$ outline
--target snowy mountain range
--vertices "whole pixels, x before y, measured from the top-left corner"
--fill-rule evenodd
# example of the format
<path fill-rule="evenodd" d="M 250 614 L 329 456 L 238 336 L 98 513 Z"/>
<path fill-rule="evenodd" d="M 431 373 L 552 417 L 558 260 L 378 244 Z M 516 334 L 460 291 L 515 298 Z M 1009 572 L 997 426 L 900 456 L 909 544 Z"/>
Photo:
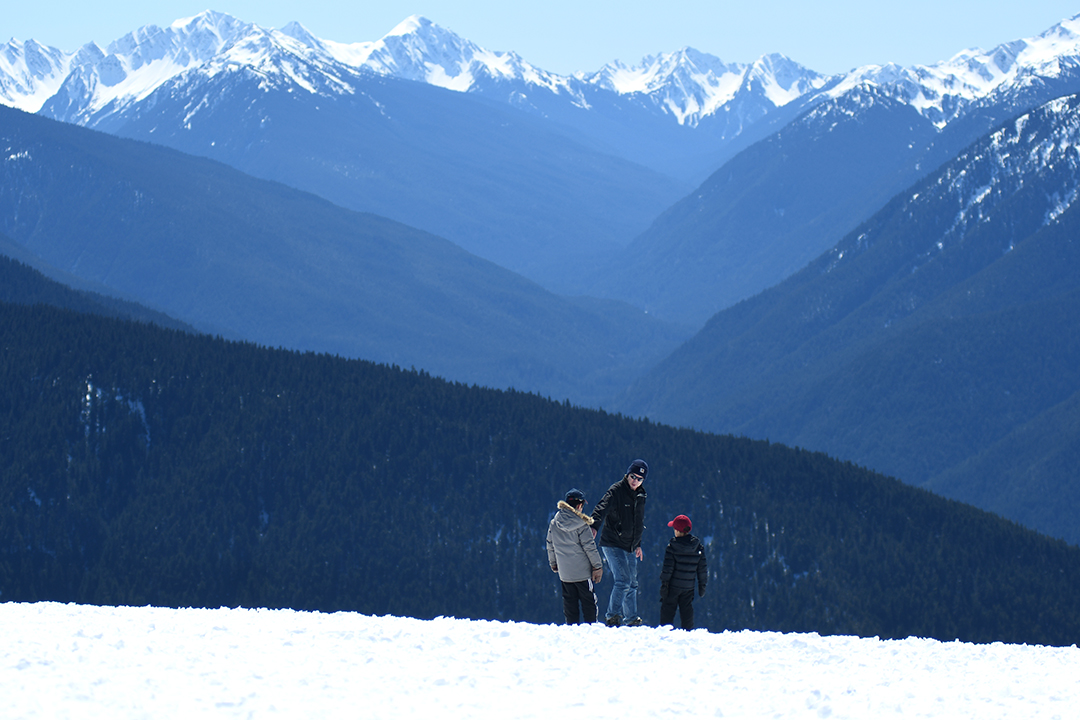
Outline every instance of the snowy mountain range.
<path fill-rule="evenodd" d="M 974 103 L 1009 86 L 1023 86 L 1038 78 L 1055 78 L 1077 67 L 1080 62 L 1080 15 L 1063 21 L 1038 36 L 1002 44 L 989 51 L 971 49 L 960 52 L 948 60 L 931 65 L 905 68 L 893 64 L 867 66 L 855 69 L 830 88 L 828 93 L 836 97 L 857 85 L 865 83 L 896 89 L 905 100 L 940 127 L 962 115 Z"/>
<path fill-rule="evenodd" d="M 769 56 L 752 65 L 726 64 L 712 56 L 689 49 L 646 58 L 640 66 L 629 67 L 617 62 L 592 73 L 561 76 L 535 67 L 513 52 L 491 52 L 420 16 L 409 17 L 376 42 L 341 43 L 317 38 L 296 21 L 279 30 L 265 29 L 221 13 L 207 11 L 193 17 L 181 19 L 164 29 L 150 24 L 111 43 L 105 50 L 92 42 L 73 52 L 64 52 L 29 39 L 25 44 L 13 39 L 4 47 L 0 64 L 0 101 L 10 106 L 92 126 L 108 111 L 115 111 L 144 98 L 169 78 L 202 67 L 206 73 L 226 62 L 261 67 L 273 56 L 301 55 L 321 61 L 332 72 L 366 71 L 397 78 L 422 82 L 455 91 L 484 93 L 509 85 L 557 95 L 582 108 L 590 108 L 589 91 L 599 89 L 618 95 L 648 98 L 659 112 L 679 123 L 693 126 L 752 87 L 777 107 L 823 86 L 825 78 L 780 56 Z M 519 90 L 511 90 L 503 99 L 515 104 L 527 99 Z M 58 102 L 57 92 L 72 102 Z"/>
<path fill-rule="evenodd" d="M 522 274 L 554 291 L 569 294 L 604 294 L 605 261 L 624 251 L 657 216 L 743 150 L 787 126 L 809 108 L 874 89 L 915 110 L 939 131 L 990 104 L 1012 116 L 1048 99 L 1045 95 L 1025 104 L 1000 100 L 1063 77 L 1080 78 L 1080 16 L 1062 22 L 1039 36 L 1002 45 L 990 51 L 968 50 L 935 65 L 905 68 L 893 65 L 868 66 L 827 77 L 775 53 L 749 63 L 729 63 L 690 48 L 647 57 L 633 67 L 617 61 L 591 72 L 560 75 L 542 70 L 514 53 L 490 51 L 420 16 L 409 17 L 377 41 L 346 43 L 317 38 L 296 21 L 279 30 L 263 28 L 222 13 L 207 11 L 164 27 L 145 26 L 103 47 L 92 42 L 70 53 L 32 41 L 10 41 L 0 52 L 0 103 L 55 119 L 210 157 L 254 175 L 313 192 L 350 209 L 379 214 L 446 237 L 471 252 Z M 920 161 L 925 173 L 1005 118 L 998 111 L 978 129 L 956 134 L 958 143 Z M 324 147 L 301 149 L 314 122 L 325 139 Z M 496 143 L 483 124 L 514 130 Z M 839 238 L 817 238 L 810 257 Z M 438 117 L 442 139 L 428 123 Z"/>
<path fill-rule="evenodd" d="M 323 67 L 328 80 L 343 73 L 366 72 L 421 82 L 456 91 L 502 95 L 503 100 L 521 105 L 530 101 L 530 95 L 547 92 L 585 110 L 593 106 L 596 90 L 634 100 L 678 124 L 696 127 L 708 118 L 754 101 L 776 110 L 798 100 L 813 101 L 837 96 L 860 84 L 893 87 L 912 105 L 940 126 L 961 115 L 967 106 L 1005 84 L 1020 83 L 1033 76 L 1051 77 L 1076 64 L 1080 51 L 1080 16 L 1066 20 L 1035 37 L 1006 43 L 989 51 L 967 50 L 934 65 L 903 67 L 892 64 L 866 66 L 829 78 L 774 53 L 751 63 L 725 63 L 717 57 L 688 48 L 647 57 L 633 67 L 617 61 L 595 71 L 563 76 L 533 66 L 514 52 L 487 50 L 420 16 L 410 16 L 378 41 L 345 43 L 317 38 L 296 21 L 279 30 L 266 29 L 222 13 L 207 11 L 162 28 L 149 24 L 103 47 L 92 42 L 70 53 L 33 41 L 10 40 L 0 53 L 0 103 L 93 127 L 102 117 L 144 99 L 167 79 L 197 69 L 210 74 L 225 63 L 263 69 L 273 57 L 303 56 Z M 310 92 L 346 92 L 344 84 L 295 77 Z M 289 74 L 288 64 L 273 63 L 281 73 Z"/>
<path fill-rule="evenodd" d="M 12 39 L 0 52 L 0 102 L 51 118 L 210 157 L 251 174 L 313 192 L 349 209 L 376 213 L 436 234 L 560 293 L 600 295 L 634 301 L 607 287 L 622 268 L 664 249 L 648 247 L 649 224 L 740 152 L 786 127 L 814 106 L 845 108 L 854 119 L 875 110 L 860 103 L 886 96 L 899 112 L 915 110 L 932 135 L 912 152 L 849 158 L 897 181 L 869 198 L 824 198 L 822 207 L 850 207 L 837 232 L 791 242 L 810 248 L 798 256 L 781 257 L 755 280 L 737 289 L 699 256 L 667 257 L 672 267 L 695 268 L 732 292 L 704 296 L 697 285 L 679 279 L 679 270 L 663 285 L 703 299 L 696 310 L 669 303 L 669 318 L 690 322 L 779 280 L 828 247 L 916 175 L 926 174 L 1003 120 L 1074 88 L 1080 81 L 1080 15 L 1037 35 L 988 50 L 967 50 L 932 66 L 873 65 L 826 77 L 776 53 L 747 64 L 727 62 L 690 48 L 644 58 L 637 66 L 614 62 L 596 71 L 561 76 L 535 67 L 515 53 L 487 50 L 420 16 L 409 17 L 378 41 L 346 43 L 317 38 L 297 22 L 271 30 L 209 10 L 164 27 L 146 26 L 103 47 L 90 43 L 73 52 Z M 781 209 L 792 202 L 763 196 L 755 202 Z"/>

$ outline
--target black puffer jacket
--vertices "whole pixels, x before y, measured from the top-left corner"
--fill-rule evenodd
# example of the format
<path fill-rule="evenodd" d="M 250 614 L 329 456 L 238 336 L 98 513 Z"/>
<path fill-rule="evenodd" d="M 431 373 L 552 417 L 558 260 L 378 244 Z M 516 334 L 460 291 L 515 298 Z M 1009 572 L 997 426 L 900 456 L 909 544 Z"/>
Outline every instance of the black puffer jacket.
<path fill-rule="evenodd" d="M 667 547 L 661 575 L 661 598 L 697 589 L 700 595 L 704 595 L 708 578 L 707 563 L 703 545 L 699 539 L 692 535 L 686 535 L 681 537 L 672 537 Z"/>
<path fill-rule="evenodd" d="M 619 548 L 627 552 L 633 552 L 640 546 L 644 527 L 644 508 L 647 497 L 644 483 L 636 491 L 631 488 L 625 474 L 622 480 L 612 485 L 594 509 L 592 515 L 594 523 L 603 522 L 599 545 Z"/>

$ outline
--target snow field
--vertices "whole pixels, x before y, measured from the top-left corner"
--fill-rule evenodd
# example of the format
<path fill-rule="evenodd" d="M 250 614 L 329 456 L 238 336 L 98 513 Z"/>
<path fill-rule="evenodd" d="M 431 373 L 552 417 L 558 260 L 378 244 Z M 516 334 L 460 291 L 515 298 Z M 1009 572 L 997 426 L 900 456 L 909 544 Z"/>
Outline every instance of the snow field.
<path fill-rule="evenodd" d="M 980 645 L 913 638 L 897 641 L 809 634 L 685 631 L 666 628 L 609 628 L 599 625 L 574 627 L 440 618 L 433 620 L 279 610 L 142 608 L 10 603 L 0 605 L 0 695 L 4 718 L 548 718 L 722 717 L 727 718 L 1080 718 L 1080 649 L 1002 644 Z"/>

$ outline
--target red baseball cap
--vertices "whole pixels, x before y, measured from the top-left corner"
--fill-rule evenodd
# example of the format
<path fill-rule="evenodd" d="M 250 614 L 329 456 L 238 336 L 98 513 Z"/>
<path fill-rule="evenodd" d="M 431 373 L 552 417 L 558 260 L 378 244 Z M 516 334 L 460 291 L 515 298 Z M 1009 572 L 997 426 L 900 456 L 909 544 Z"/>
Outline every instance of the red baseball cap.
<path fill-rule="evenodd" d="M 668 521 L 668 526 L 680 532 L 690 532 L 692 525 L 691 520 L 685 515 L 679 515 L 669 522 Z"/>

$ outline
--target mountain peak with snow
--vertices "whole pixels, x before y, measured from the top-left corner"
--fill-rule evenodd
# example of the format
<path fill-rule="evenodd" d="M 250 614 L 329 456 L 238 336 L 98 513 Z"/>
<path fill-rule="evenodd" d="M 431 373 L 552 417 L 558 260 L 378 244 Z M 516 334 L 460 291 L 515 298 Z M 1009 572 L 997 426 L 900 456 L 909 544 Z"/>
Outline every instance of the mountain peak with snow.
<path fill-rule="evenodd" d="M 513 52 L 498 52 L 487 50 L 420 15 L 414 15 L 407 18 L 376 42 L 366 44 L 361 52 L 356 52 L 357 46 L 344 46 L 349 52 L 340 52 L 341 46 L 334 48 L 333 55 L 344 63 L 367 68 L 381 74 L 422 82 L 457 91 L 467 92 L 492 83 L 507 82 L 521 82 L 531 86 L 540 86 L 556 92 L 569 86 L 569 79 L 535 68 Z"/>
<path fill-rule="evenodd" d="M 1061 22 L 1035 37 L 1007 42 L 987 51 L 978 48 L 963 50 L 947 60 L 930 65 L 903 67 L 892 64 L 862 66 L 843 76 L 827 93 L 835 97 L 861 83 L 870 83 L 881 86 L 891 86 L 901 91 L 907 102 L 941 127 L 957 117 L 974 102 L 991 94 L 1004 85 L 1021 80 L 1025 74 L 1052 78 L 1060 76 L 1062 58 L 1080 58 L 1080 14 Z"/>
<path fill-rule="evenodd" d="M 578 73 L 578 77 L 587 82 L 622 94 L 641 93 L 652 93 L 662 88 L 672 78 L 706 78 L 711 81 L 742 72 L 746 65 L 727 64 L 718 58 L 688 47 L 673 52 L 647 56 L 637 65 L 629 66 L 619 61 L 615 61 L 592 73 Z"/>
<path fill-rule="evenodd" d="M 229 14 L 207 9 L 195 15 L 174 20 L 169 27 L 174 30 L 190 32 L 195 29 L 218 29 L 224 26 L 243 23 Z"/>
<path fill-rule="evenodd" d="M 0 50 L 0 102 L 31 112 L 46 110 L 52 117 L 84 124 L 137 102 L 180 73 L 246 64 L 269 73 L 300 61 L 314 63 L 334 87 L 343 85 L 360 70 L 464 92 L 482 92 L 519 106 L 536 106 L 537 93 L 559 96 L 579 108 L 588 109 L 596 91 L 634 98 L 635 103 L 690 127 L 723 112 L 736 134 L 748 123 L 799 99 L 812 105 L 866 83 L 894 89 L 905 101 L 941 127 L 966 111 L 971 104 L 1008 84 L 1029 82 L 1031 77 L 1057 77 L 1080 62 L 1080 15 L 1067 19 L 1035 37 L 1006 43 L 987 51 L 972 48 L 934 65 L 903 67 L 891 64 L 863 66 L 843 75 L 826 77 L 778 54 L 767 54 L 750 63 L 730 63 L 690 47 L 647 57 L 633 67 L 616 60 L 593 72 L 561 76 L 535 67 L 513 52 L 487 50 L 420 15 L 408 16 L 377 41 L 345 43 L 318 38 L 297 21 L 279 30 L 266 29 L 217 11 L 208 10 L 161 27 L 146 25 L 112 42 L 104 50 L 92 43 L 72 54 L 31 41 L 11 41 Z M 326 84 L 300 83 L 310 91 Z"/>
<path fill-rule="evenodd" d="M 442 30 L 431 21 L 423 16 L 414 14 L 406 18 L 384 35 L 384 40 L 389 37 L 413 35 L 423 33 L 438 33 Z"/>
<path fill-rule="evenodd" d="M 68 56 L 68 73 L 55 94 L 43 101 L 40 109 L 56 119 L 88 125 L 94 116 L 119 110 L 145 98 L 164 82 L 188 70 L 209 63 L 248 34 L 267 31 L 223 13 L 205 11 L 197 15 L 177 20 L 164 28 L 153 25 L 146 25 L 111 42 L 103 52 L 92 52 L 96 47 L 86 46 L 76 54 Z"/>
<path fill-rule="evenodd" d="M 582 81 L 624 95 L 637 94 L 647 96 L 682 125 L 694 125 L 740 97 L 757 102 L 763 101 L 778 108 L 803 94 L 824 86 L 826 78 L 778 54 L 764 56 L 751 64 L 725 63 L 720 58 L 686 46 L 678 51 L 645 57 L 640 64 L 631 67 L 617 61 L 606 65 L 595 73 L 576 75 Z"/>
<path fill-rule="evenodd" d="M 371 51 L 363 64 L 380 73 L 463 91 L 468 90 L 473 80 L 470 70 L 477 58 L 486 52 L 474 44 L 418 15 L 413 15 L 400 23 L 372 46 Z"/>
<path fill-rule="evenodd" d="M 51 47 L 45 46 L 31 39 L 21 43 L 13 38 L 0 49 L 0 103 L 33 113 L 50 97 L 56 93 L 70 69 L 72 55 Z"/>
<path fill-rule="evenodd" d="M 309 47 L 316 48 L 323 47 L 325 41 L 317 37 L 312 33 L 304 25 L 297 21 L 292 21 L 280 29 L 281 33 L 294 39 Z"/>

